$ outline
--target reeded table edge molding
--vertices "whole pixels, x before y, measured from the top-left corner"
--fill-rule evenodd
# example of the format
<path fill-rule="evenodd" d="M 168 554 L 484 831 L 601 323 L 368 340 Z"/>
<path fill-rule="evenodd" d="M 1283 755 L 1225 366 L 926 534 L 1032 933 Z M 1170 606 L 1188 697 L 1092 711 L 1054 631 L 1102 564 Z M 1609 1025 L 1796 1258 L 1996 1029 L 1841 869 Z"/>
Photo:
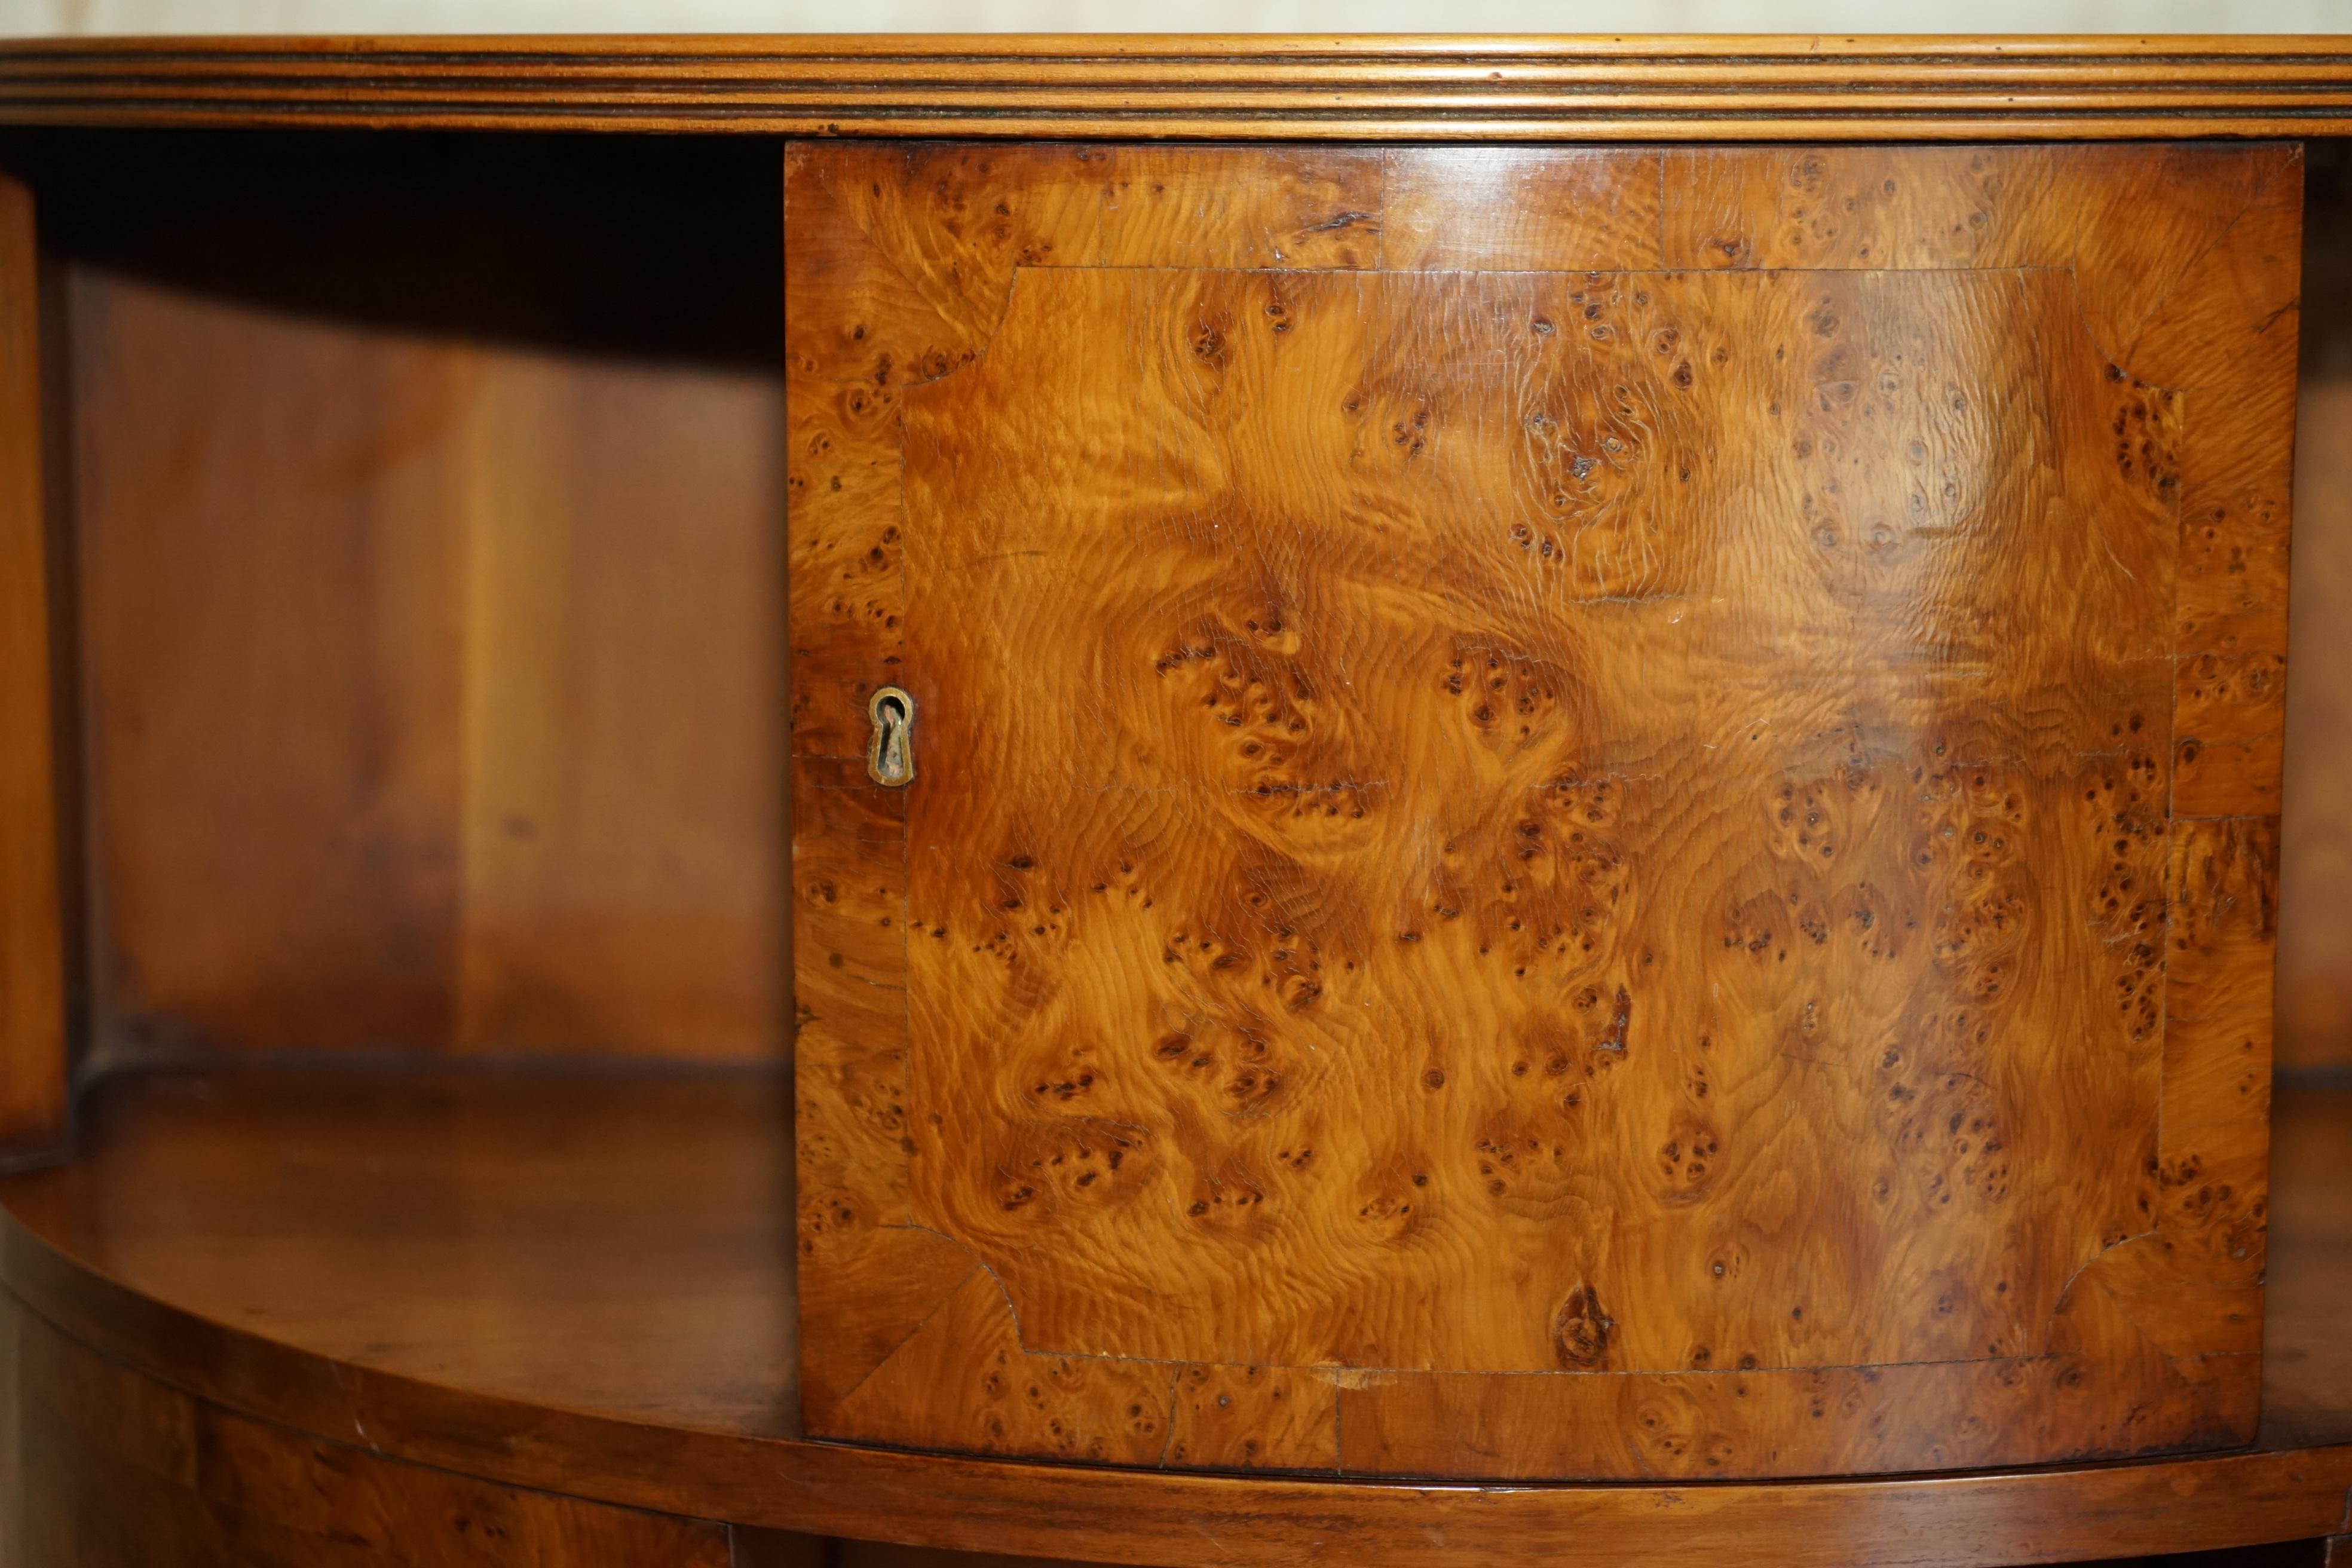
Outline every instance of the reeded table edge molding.
<path fill-rule="evenodd" d="M 508 1484 L 728 1523 L 954 1549 L 1150 1563 L 1175 1551 L 1207 1568 L 1366 1561 L 1473 1568 L 1543 1559 L 1576 1568 L 1706 1552 L 1766 1555 L 1790 1568 L 1983 1564 L 2090 1559 L 2307 1539 L 2344 1529 L 2352 1479 L 2352 1443 L 2013 1471 L 1793 1482 L 1605 1485 L 1374 1482 L 1128 1469 L 931 1455 L 646 1422 L 468 1391 L 341 1361 L 207 1319 L 143 1294 L 53 1247 L 0 1207 L 0 1289 L 58 1331 L 102 1356 L 198 1398 L 337 1444 Z"/>
<path fill-rule="evenodd" d="M 2016 140 L 2319 136 L 2352 133 L 2352 37 L 1702 37 L 800 35 L 796 36 L 57 39 L 0 41 L 0 124 L 337 126 L 765 132 L 808 136 L 1644 142 L 1772 140 Z"/>

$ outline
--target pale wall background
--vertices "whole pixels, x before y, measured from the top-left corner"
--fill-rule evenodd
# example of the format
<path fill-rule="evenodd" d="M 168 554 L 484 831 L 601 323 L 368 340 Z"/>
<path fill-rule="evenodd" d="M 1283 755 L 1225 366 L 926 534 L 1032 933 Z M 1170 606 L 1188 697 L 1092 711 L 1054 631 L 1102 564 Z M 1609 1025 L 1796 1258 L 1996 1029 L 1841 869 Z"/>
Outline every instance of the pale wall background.
<path fill-rule="evenodd" d="M 1458 0 L 1440 5 L 1425 0 L 0 0 L 0 35 L 154 33 L 1010 31 L 1882 32 L 2352 32 L 2352 0 Z"/>

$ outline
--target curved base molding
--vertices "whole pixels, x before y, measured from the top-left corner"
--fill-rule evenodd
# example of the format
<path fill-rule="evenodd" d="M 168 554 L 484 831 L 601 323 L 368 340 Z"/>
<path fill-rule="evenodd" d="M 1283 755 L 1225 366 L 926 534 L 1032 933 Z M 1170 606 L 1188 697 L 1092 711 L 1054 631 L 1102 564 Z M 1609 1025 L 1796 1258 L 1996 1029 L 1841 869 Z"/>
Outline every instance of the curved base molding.
<path fill-rule="evenodd" d="M 2352 1292 L 2352 1200 L 2331 1166 L 2352 1131 L 2352 1091 L 2299 1090 L 2278 1095 L 2265 1423 L 2253 1447 L 2200 1458 L 1921 1478 L 1704 1485 L 1416 1485 L 983 1460 L 814 1442 L 796 1435 L 787 1096 L 762 1079 L 583 1080 L 228 1074 L 110 1079 L 90 1099 L 87 1153 L 71 1166 L 0 1179 L 0 1329 L 26 1345 L 0 1426 L 0 1498 L 39 1490 L 43 1465 L 131 1465 L 157 1489 L 155 1540 L 209 1542 L 247 1516 L 278 1521 L 322 1485 L 343 1500 L 366 1497 L 384 1560 L 398 1559 L 402 1515 L 497 1522 L 513 1549 L 556 1540 L 583 1563 L 725 1562 L 709 1530 L 719 1523 L 959 1549 L 1144 1563 L 1604 1564 L 1719 1552 L 1789 1564 L 1992 1564 L 2092 1559 L 2314 1538 L 2340 1529 L 2352 1478 L 2352 1365 L 2340 1315 Z M 256 1524 L 235 1542 L 255 1562 L 329 1560 Z M 100 1541 L 133 1524 L 92 1515 L 71 1526 Z"/>

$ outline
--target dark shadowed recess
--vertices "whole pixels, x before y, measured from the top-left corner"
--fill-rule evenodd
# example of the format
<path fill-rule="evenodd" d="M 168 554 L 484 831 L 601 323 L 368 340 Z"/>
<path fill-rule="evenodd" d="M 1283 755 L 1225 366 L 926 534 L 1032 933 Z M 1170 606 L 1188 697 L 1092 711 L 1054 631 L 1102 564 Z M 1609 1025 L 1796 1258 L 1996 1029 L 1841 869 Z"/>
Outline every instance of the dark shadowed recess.
<path fill-rule="evenodd" d="M 2103 1568 L 2325 1568 L 2327 1562 L 2327 1543 L 2322 1541 L 2305 1541 L 2228 1549 L 2113 1560 Z"/>
<path fill-rule="evenodd" d="M 2305 208 L 2300 352 L 2304 377 L 2340 377 L 2352 373 L 2352 143 L 2340 139 L 2309 142 L 2305 147 Z"/>
<path fill-rule="evenodd" d="M 850 1542 L 823 1542 L 782 1532 L 739 1529 L 733 1533 L 735 1568 L 1097 1568 L 1101 1565 L 1046 1559 L 1016 1558 Z M 2088 1564 L 2084 1568 L 2326 1568 L 2326 1542 L 2307 1541 L 2225 1550 L 2116 1559 Z"/>
<path fill-rule="evenodd" d="M 753 368 L 782 363 L 782 142 L 780 138 L 422 132 L 394 136 L 346 132 L 60 130 L 0 133 L 0 164 L 29 174 L 38 194 L 45 243 L 71 261 L 254 304 L 394 329 L 660 361 Z"/>

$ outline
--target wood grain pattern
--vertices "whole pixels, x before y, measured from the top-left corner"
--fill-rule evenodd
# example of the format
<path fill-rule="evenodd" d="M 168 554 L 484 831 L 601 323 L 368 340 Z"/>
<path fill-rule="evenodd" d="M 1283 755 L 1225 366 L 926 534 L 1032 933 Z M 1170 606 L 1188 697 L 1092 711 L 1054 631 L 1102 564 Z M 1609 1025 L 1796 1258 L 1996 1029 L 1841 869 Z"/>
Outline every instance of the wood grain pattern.
<path fill-rule="evenodd" d="M 1429 151 L 1388 161 L 1379 216 L 1382 266 L 1406 269 L 1472 268 L 1513 270 L 1649 269 L 1658 267 L 1664 153 L 1649 150 L 1533 150 L 1487 146 Z"/>
<path fill-rule="evenodd" d="M 24 184 L 0 174 L 0 1158 L 48 1152 L 64 1137 L 67 1109 L 64 931 L 61 919 L 48 559 L 37 246 L 32 193 Z"/>
<path fill-rule="evenodd" d="M 365 1074 L 231 1074 L 110 1078 L 94 1092 L 83 1152 L 71 1166 L 0 1179 L 0 1283 L 67 1334 L 124 1366 L 253 1417 L 393 1458 L 518 1487 L 772 1531 L 994 1552 L 1165 1564 L 1399 1563 L 1411 1568 L 1496 1568 L 1538 1561 L 1586 1568 L 1715 1555 L 1821 1568 L 1964 1568 L 2290 1541 L 2336 1529 L 2352 1477 L 2352 1361 L 2342 1317 L 2352 1282 L 2352 1198 L 2340 1176 L 2352 1092 L 2285 1089 L 2280 1092 L 2263 1425 L 2252 1451 L 2077 1467 L 1733 1486 L 1427 1484 L 1013 1462 L 803 1440 L 792 1424 L 789 1120 L 776 1086 L 715 1077 L 666 1081 L 443 1073 L 390 1083 Z M 1248 1374 L 1185 1380 L 1176 1441 L 1215 1436 L 1191 1411 L 1226 1392 L 1243 1408 Z M 0 1439 L 7 1427 L 13 1362 L 0 1355 Z"/>
<path fill-rule="evenodd" d="M 816 1342 L 842 1348 L 803 1366 L 804 1397 L 813 1415 L 857 1386 L 974 1270 L 971 1258 L 951 1239 L 916 1227 L 899 1168 L 906 1142 L 905 797 L 866 778 L 866 700 L 899 668 L 906 602 L 901 559 L 901 410 L 908 389 L 969 365 L 997 328 L 1017 266 L 1167 267 L 1207 245 L 1224 266 L 1367 266 L 1371 245 L 1359 225 L 1378 199 L 1381 161 L 1372 153 L 1316 158 L 1286 150 L 1249 155 L 1250 180 L 1163 148 L 867 148 L 820 159 L 787 154 L 787 339 L 795 821 L 794 949 L 814 956 L 796 975 L 803 1326 Z M 889 248 L 900 235 L 921 236 L 916 255 Z"/>
<path fill-rule="evenodd" d="M 1394 1474 L 1697 1478 L 1994 1465 L 2242 1442 L 2257 1392 L 2283 577 L 2232 568 L 2284 551 L 2300 163 L 2294 148 L 1385 153 L 1369 207 L 1353 153 L 1195 152 L 1196 184 L 1238 194 L 1130 258 L 1098 239 L 1109 150 L 794 147 L 787 163 L 793 457 L 795 741 L 803 809 L 800 871 L 805 1417 L 813 1433 L 989 1452 Z M 887 681 L 917 698 L 919 778 L 902 793 L 863 781 L 864 697 Z M 894 1349 L 853 1308 L 876 1278 L 935 1286 L 890 1295 Z"/>
<path fill-rule="evenodd" d="M 0 122 L 134 125 L 348 126 L 762 132 L 825 137 L 1131 137 L 1281 141 L 1559 142 L 1954 141 L 2331 136 L 2352 132 L 2352 55 L 2339 37 L 1885 37 L 1107 36 L 782 37 L 33 39 L 0 44 Z"/>
<path fill-rule="evenodd" d="M 74 282 L 78 509 L 103 1037 L 119 1046 L 414 1048 L 481 1054 L 583 1051 L 772 1061 L 785 1050 L 780 494 L 777 390 L 759 374 L 629 363 L 309 321 L 86 270 Z"/>
<path fill-rule="evenodd" d="M 716 1424 L 747 1434 L 782 1436 L 794 1430 L 793 1260 L 787 1229 L 789 1103 L 782 1085 L 757 1080 L 449 1078 L 258 1072 L 219 1079 L 165 1076 L 140 1087 L 111 1079 L 92 1095 L 87 1141 L 99 1156 L 45 1173 L 14 1195 L 48 1239 L 147 1289 L 235 1321 L 334 1324 L 338 1354 L 368 1368 L 425 1355 L 435 1376 L 496 1398 L 601 1408 L 650 1421 Z M 355 1436 L 348 1421 L 313 1429 L 338 1442 Z M 269 1303 L 237 1301 L 246 1284 L 267 1287 Z M 590 1257 L 605 1259 L 588 1279 L 577 1270 Z"/>
<path fill-rule="evenodd" d="M 729 1568 L 726 1529 L 488 1483 L 383 1458 L 357 1446 L 327 1442 L 228 1412 L 99 1358 L 0 1293 L 0 1363 L 13 1367 L 15 1429 L 0 1450 L 0 1555 L 13 1568 L 121 1568 L 158 1563 L 236 1563 L 242 1568 L 362 1568 L 425 1563 L 455 1568 L 492 1568 L 557 1562 L 601 1568 Z"/>

